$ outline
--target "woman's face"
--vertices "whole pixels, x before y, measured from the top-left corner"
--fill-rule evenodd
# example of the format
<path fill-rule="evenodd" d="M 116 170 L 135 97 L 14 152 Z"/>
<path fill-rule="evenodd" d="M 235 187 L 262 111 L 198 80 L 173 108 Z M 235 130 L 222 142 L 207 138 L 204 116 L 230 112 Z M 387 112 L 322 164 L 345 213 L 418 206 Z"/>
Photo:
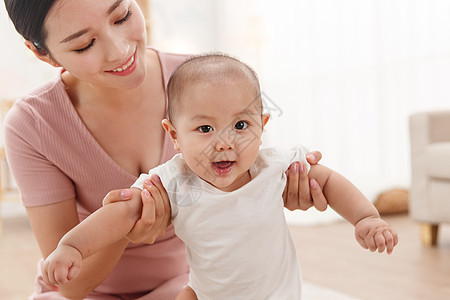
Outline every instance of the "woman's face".
<path fill-rule="evenodd" d="M 46 45 L 54 62 L 62 66 L 74 76 L 79 79 L 99 86 L 129 89 L 134 88 L 143 82 L 146 70 L 146 38 L 144 18 L 135 0 L 58 0 L 49 12 L 44 25 L 47 33 Z"/>

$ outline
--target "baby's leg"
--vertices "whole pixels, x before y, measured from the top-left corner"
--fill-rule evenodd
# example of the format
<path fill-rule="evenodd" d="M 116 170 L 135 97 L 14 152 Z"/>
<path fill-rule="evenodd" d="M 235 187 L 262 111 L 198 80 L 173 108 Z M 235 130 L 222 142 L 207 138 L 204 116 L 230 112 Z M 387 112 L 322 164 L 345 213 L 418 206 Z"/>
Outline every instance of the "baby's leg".
<path fill-rule="evenodd" d="M 197 300 L 197 297 L 194 291 L 188 286 L 186 286 L 178 295 L 176 299 L 177 300 Z"/>

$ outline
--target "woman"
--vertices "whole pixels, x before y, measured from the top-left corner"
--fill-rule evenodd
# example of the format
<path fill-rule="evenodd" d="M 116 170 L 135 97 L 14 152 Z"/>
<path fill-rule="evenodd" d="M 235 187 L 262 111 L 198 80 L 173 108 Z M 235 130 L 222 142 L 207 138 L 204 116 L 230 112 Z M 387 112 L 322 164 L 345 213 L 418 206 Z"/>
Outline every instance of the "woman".
<path fill-rule="evenodd" d="M 130 186 L 140 174 L 169 159 L 174 153 L 160 123 L 166 113 L 166 84 L 173 71 L 187 56 L 163 53 L 147 48 L 144 21 L 141 11 L 134 0 L 104 0 L 100 1 L 80 0 L 5 0 L 6 8 L 17 30 L 25 39 L 25 45 L 41 60 L 53 66 L 62 68 L 60 76 L 17 102 L 9 113 L 5 122 L 5 144 L 11 169 L 19 187 L 30 222 L 44 258 L 52 252 L 63 235 L 82 220 L 102 205 L 101 199 L 108 193 L 104 201 L 109 202 L 131 199 L 130 190 L 121 188 Z M 188 270 L 184 257 L 184 245 L 174 234 L 172 227 L 165 230 L 170 213 L 166 191 L 156 177 L 148 187 L 152 197 L 142 193 L 144 207 L 141 217 L 128 237 L 133 243 L 144 242 L 150 244 L 130 244 L 125 239 L 84 261 L 82 274 L 69 284 L 59 287 L 59 293 L 46 288 L 42 281 L 39 261 L 35 292 L 31 299 L 61 299 L 60 294 L 72 299 L 173 299 L 187 281 Z M 301 165 L 294 164 L 290 166 L 288 187 L 284 194 L 285 206 L 290 209 L 306 209 L 314 205 L 322 211 L 326 207 L 326 201 L 313 179 L 310 191 L 306 172 L 300 172 Z M 314 156 L 320 159 L 320 153 L 316 152 Z"/>

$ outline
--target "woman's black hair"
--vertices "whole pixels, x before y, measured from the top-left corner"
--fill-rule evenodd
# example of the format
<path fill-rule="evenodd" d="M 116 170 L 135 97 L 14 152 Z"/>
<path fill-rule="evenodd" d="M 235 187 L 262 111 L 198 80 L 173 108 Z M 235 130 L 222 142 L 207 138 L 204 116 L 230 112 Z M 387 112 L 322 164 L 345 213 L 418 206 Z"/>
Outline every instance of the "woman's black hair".
<path fill-rule="evenodd" d="M 45 44 L 47 33 L 44 28 L 44 21 L 50 9 L 56 0 L 4 0 L 6 9 L 17 31 L 27 40 L 33 42 L 38 52 L 43 55 L 48 54 L 48 50 Z"/>

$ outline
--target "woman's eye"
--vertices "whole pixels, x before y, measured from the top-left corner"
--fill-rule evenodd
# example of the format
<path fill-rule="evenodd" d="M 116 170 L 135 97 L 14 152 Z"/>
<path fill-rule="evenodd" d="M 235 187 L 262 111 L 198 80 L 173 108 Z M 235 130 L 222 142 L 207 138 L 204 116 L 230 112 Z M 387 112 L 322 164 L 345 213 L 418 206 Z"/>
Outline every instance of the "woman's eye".
<path fill-rule="evenodd" d="M 132 13 L 130 13 L 132 12 L 128 10 L 128 11 L 124 18 L 121 19 L 115 22 L 114 24 L 119 25 L 127 21 L 130 17 Z"/>
<path fill-rule="evenodd" d="M 90 43 L 87 46 L 80 49 L 79 49 L 74 50 L 79 53 L 81 53 L 87 50 L 94 45 L 95 41 L 95 39 L 92 39 Z"/>
<path fill-rule="evenodd" d="M 248 127 L 248 123 L 245 121 L 239 121 L 235 124 L 234 128 L 235 126 L 235 129 L 242 130 L 247 128 Z"/>
<path fill-rule="evenodd" d="M 198 127 L 198 131 L 199 131 L 203 133 L 205 133 L 213 131 L 213 128 L 211 126 L 207 125 L 203 125 Z"/>

